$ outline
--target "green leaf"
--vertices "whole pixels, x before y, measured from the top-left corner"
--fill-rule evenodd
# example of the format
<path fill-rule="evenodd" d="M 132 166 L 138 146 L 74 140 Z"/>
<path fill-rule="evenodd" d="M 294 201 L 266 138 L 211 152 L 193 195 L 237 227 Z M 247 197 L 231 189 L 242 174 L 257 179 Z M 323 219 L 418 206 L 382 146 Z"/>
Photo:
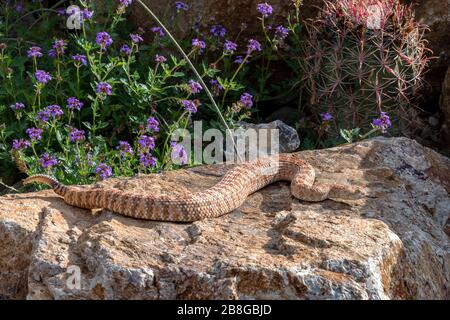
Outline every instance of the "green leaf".
<path fill-rule="evenodd" d="M 85 127 L 90 130 L 92 129 L 90 128 L 92 128 L 90 123 L 88 122 L 82 122 Z"/>

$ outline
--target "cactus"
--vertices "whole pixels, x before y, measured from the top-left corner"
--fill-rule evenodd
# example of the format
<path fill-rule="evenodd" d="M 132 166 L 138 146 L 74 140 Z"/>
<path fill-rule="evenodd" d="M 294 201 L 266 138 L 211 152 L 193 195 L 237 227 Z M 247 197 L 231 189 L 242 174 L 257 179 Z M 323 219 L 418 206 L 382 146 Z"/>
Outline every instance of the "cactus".
<path fill-rule="evenodd" d="M 333 115 L 332 131 L 336 133 L 342 128 L 370 128 L 370 122 L 382 112 L 387 112 L 392 118 L 394 131 L 403 131 L 410 127 L 410 117 L 415 111 L 413 98 L 423 83 L 423 73 L 429 61 L 427 43 L 423 36 L 427 27 L 415 21 L 411 7 L 400 4 L 398 0 L 336 0 L 332 2 L 328 0 L 317 18 L 306 22 L 307 37 L 303 51 L 304 55 L 302 63 L 306 87 L 310 95 L 310 102 L 313 112 L 318 118 L 321 113 L 327 112 Z"/>

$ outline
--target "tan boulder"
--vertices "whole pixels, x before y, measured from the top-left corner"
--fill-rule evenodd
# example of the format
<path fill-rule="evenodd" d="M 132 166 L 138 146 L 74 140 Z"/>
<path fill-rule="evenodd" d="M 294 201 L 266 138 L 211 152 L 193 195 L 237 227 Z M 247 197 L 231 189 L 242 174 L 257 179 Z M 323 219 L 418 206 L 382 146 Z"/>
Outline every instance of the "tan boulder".
<path fill-rule="evenodd" d="M 450 160 L 406 138 L 381 138 L 331 149 L 302 152 L 297 154 L 315 166 L 319 182 L 329 181 L 360 186 L 366 196 L 357 200 L 333 199 L 318 203 L 308 203 L 294 199 L 290 194 L 287 182 L 274 184 L 250 196 L 243 206 L 227 215 L 190 224 L 180 224 L 134 220 L 103 211 L 93 213 L 68 206 L 51 191 L 0 197 L 0 298 L 57 299 L 376 299 L 450 299 L 450 246 L 448 226 L 450 211 Z M 101 184 L 138 192 L 183 194 L 213 186 L 228 169 L 224 166 L 207 166 L 155 175 L 123 179 L 112 179 Z"/>

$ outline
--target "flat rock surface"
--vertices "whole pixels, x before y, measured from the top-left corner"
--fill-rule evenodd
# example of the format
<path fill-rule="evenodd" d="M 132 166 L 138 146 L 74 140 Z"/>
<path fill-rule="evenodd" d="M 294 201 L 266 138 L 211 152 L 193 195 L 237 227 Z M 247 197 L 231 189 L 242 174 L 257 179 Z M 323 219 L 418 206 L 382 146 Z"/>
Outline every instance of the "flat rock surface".
<path fill-rule="evenodd" d="M 450 299 L 450 197 L 450 160 L 406 138 L 377 139 L 326 150 L 302 152 L 297 154 L 313 165 L 317 172 L 318 182 L 331 181 L 359 186 L 365 195 L 355 200 L 332 199 L 317 203 L 302 202 L 290 196 L 289 183 L 276 183 L 250 196 L 240 208 L 225 216 L 189 224 L 179 224 L 129 219 L 104 210 L 93 212 L 70 207 L 51 191 L 2 196 L 0 202 L 0 299 L 313 299 Z M 215 184 L 226 171 L 227 166 L 207 166 L 155 175 L 123 179 L 112 179 L 101 184 L 142 193 L 171 193 L 182 194 L 207 188 Z"/>

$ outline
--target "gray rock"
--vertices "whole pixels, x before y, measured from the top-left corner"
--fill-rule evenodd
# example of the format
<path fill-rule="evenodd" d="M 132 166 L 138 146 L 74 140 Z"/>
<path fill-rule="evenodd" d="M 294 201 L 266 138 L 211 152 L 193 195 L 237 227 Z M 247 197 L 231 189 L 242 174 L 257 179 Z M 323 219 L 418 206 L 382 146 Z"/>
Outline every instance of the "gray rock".
<path fill-rule="evenodd" d="M 271 130 L 278 130 L 279 134 L 279 153 L 287 153 L 295 151 L 299 148 L 300 144 L 300 139 L 298 134 L 296 130 L 282 121 L 280 120 L 276 120 L 269 123 L 253 124 L 242 122 L 241 125 L 244 130 L 250 129 L 254 129 L 258 131 L 262 129 Z"/>

